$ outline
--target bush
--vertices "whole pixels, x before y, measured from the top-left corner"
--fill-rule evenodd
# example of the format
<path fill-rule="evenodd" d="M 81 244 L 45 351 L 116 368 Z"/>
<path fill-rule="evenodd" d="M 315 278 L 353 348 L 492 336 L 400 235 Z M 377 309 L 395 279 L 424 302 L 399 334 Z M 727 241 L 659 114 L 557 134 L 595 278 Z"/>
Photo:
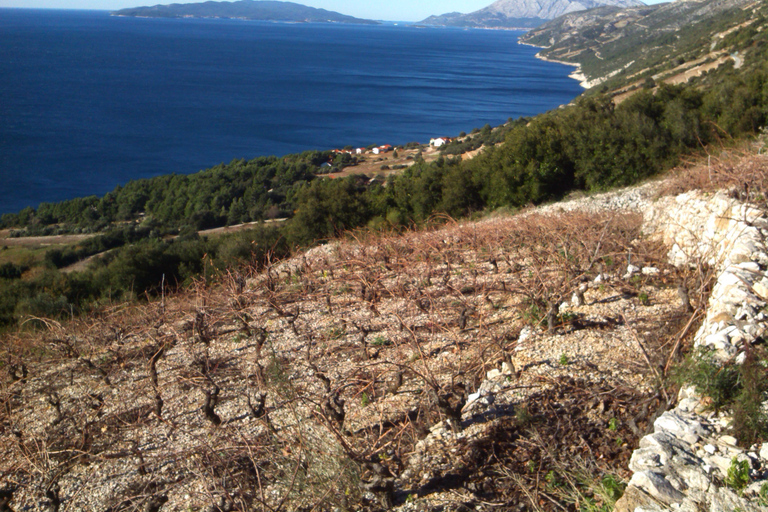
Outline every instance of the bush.
<path fill-rule="evenodd" d="M 761 439 L 765 439 L 768 429 L 768 417 L 762 407 L 768 388 L 768 370 L 765 363 L 768 359 L 763 352 L 754 347 L 747 347 L 746 358 L 741 365 L 729 361 L 721 365 L 716 361 L 712 351 L 700 348 L 690 353 L 680 365 L 674 369 L 671 376 L 673 381 L 679 385 L 693 385 L 699 393 L 712 399 L 712 405 L 715 410 L 729 409 L 733 416 L 730 428 L 740 444 L 748 446 Z"/>
<path fill-rule="evenodd" d="M 725 482 L 727 486 L 737 491 L 742 491 L 749 483 L 750 478 L 749 474 L 751 469 L 749 462 L 745 460 L 740 461 L 735 457 L 733 457 L 730 465 L 727 471 Z"/>
<path fill-rule="evenodd" d="M 713 408 L 718 411 L 732 403 L 737 393 L 737 387 L 739 380 L 739 371 L 735 364 L 727 364 L 721 367 L 716 361 L 713 353 L 710 349 L 699 348 L 688 354 L 684 361 L 671 373 L 672 381 L 679 385 L 693 385 L 699 393 L 711 398 Z"/>
<path fill-rule="evenodd" d="M 74 306 L 70 304 L 66 297 L 62 296 L 55 297 L 46 292 L 41 292 L 33 297 L 22 300 L 16 307 L 15 313 L 17 317 L 29 316 L 49 318 L 62 318 L 68 316 L 73 310 Z"/>
<path fill-rule="evenodd" d="M 8 262 L 0 266 L 0 278 L 7 279 L 17 279 L 21 277 L 23 270 L 21 266 Z"/>

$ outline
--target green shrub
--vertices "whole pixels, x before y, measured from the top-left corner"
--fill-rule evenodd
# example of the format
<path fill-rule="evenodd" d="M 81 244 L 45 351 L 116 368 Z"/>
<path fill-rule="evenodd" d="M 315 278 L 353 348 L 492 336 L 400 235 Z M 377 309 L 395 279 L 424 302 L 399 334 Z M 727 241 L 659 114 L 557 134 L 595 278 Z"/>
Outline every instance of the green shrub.
<path fill-rule="evenodd" d="M 23 271 L 22 268 L 18 265 L 8 262 L 0 266 L 0 278 L 9 279 L 17 279 L 21 277 Z"/>
<path fill-rule="evenodd" d="M 764 438 L 768 432 L 768 418 L 762 406 L 768 390 L 768 373 L 764 364 L 767 360 L 759 355 L 756 348 L 749 348 L 744 361 L 739 368 L 739 389 L 732 406 L 732 420 L 731 429 L 734 435 L 742 445 L 748 446 Z"/>
<path fill-rule="evenodd" d="M 382 336 L 376 336 L 371 344 L 372 346 L 379 347 L 388 346 L 392 344 L 392 342 Z"/>
<path fill-rule="evenodd" d="M 733 364 L 720 365 L 715 361 L 713 352 L 709 349 L 699 348 L 688 354 L 684 361 L 674 369 L 671 375 L 673 382 L 679 385 L 693 385 L 699 393 L 711 398 L 713 408 L 718 411 L 732 403 L 738 391 L 737 387 L 739 383 L 739 368 Z"/>
<path fill-rule="evenodd" d="M 736 457 L 732 457 L 730 466 L 727 471 L 725 482 L 727 486 L 737 491 L 742 491 L 749 483 L 750 479 L 750 475 L 749 475 L 751 467 L 747 460 L 739 461 Z"/>
<path fill-rule="evenodd" d="M 705 349 L 698 349 L 689 354 L 685 359 L 672 373 L 672 380 L 680 385 L 693 385 L 700 394 L 711 397 L 714 410 L 728 409 L 732 414 L 731 431 L 741 444 L 747 446 L 765 438 L 768 434 L 768 417 L 762 407 L 768 391 L 768 370 L 765 365 L 768 360 L 764 351 L 756 347 L 747 346 L 746 357 L 741 365 L 729 361 L 721 365 L 715 360 L 712 351 Z"/>

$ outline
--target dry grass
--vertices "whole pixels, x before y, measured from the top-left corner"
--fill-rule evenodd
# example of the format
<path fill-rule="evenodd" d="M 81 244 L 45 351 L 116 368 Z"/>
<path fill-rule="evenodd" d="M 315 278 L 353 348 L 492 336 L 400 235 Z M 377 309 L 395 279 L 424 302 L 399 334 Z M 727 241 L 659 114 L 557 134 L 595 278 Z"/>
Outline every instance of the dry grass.
<path fill-rule="evenodd" d="M 687 164 L 673 171 L 669 177 L 663 181 L 663 186 L 660 190 L 660 195 L 675 195 L 692 190 L 713 191 L 726 190 L 742 201 L 755 203 L 759 206 L 765 206 L 768 195 L 768 157 L 765 153 L 765 138 L 761 137 L 756 142 L 742 143 L 737 146 L 721 149 L 715 153 Z"/>

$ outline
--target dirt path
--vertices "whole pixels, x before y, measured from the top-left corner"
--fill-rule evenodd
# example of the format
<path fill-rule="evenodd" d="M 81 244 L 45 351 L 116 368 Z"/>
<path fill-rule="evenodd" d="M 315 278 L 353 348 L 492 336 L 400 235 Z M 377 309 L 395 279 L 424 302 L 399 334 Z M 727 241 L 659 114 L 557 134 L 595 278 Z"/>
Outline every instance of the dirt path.
<path fill-rule="evenodd" d="M 214 236 L 238 232 L 263 224 L 281 223 L 289 219 L 286 218 L 274 219 L 263 221 L 258 221 L 210 229 L 198 231 L 199 236 Z"/>
<path fill-rule="evenodd" d="M 28 247 L 41 246 L 64 245 L 78 242 L 96 236 L 95 234 L 77 235 L 62 235 L 50 236 L 30 237 L 10 238 L 10 230 L 0 230 L 0 246 L 24 246 Z"/>

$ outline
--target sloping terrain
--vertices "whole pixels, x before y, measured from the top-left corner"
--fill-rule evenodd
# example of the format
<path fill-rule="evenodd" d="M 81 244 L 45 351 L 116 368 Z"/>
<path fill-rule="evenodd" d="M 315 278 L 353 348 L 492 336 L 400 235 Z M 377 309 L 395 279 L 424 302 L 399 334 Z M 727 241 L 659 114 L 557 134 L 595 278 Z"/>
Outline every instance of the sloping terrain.
<path fill-rule="evenodd" d="M 706 0 L 699 2 L 676 2 L 624 9 L 604 7 L 588 11 L 568 14 L 533 30 L 523 36 L 520 41 L 545 48 L 540 54 L 546 58 L 580 65 L 587 87 L 606 83 L 606 91 L 631 86 L 653 85 L 653 80 L 680 83 L 675 78 L 725 56 L 738 67 L 745 57 L 749 61 L 749 53 L 760 45 L 755 38 L 765 29 L 765 2 L 749 0 Z M 693 76 L 690 72 L 684 81 Z"/>
<path fill-rule="evenodd" d="M 106 308 L 96 315 L 64 325 L 39 319 L 45 332 L 7 337 L 4 341 L 0 451 L 1 495 L 13 510 L 380 510 L 397 506 L 426 509 L 559 510 L 582 500 L 601 504 L 607 499 L 573 475 L 595 475 L 621 481 L 633 448 L 671 398 L 656 382 L 676 339 L 685 337 L 694 318 L 680 298 L 679 286 L 687 287 L 694 308 L 704 304 L 707 283 L 697 276 L 666 266 L 666 247 L 642 237 L 640 210 L 650 203 L 656 186 L 619 193 L 552 207 L 544 210 L 409 233 L 335 242 L 250 275 L 233 272 L 222 283 L 204 283 L 178 296 L 146 305 Z M 626 275 L 628 260 L 639 269 Z"/>

